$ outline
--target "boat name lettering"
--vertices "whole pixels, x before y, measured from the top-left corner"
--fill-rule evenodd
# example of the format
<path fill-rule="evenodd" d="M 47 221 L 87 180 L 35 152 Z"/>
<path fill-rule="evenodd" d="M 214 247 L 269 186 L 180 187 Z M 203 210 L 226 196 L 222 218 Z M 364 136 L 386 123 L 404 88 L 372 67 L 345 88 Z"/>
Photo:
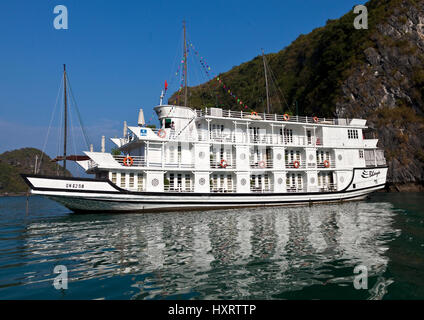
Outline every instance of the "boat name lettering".
<path fill-rule="evenodd" d="M 362 178 L 370 178 L 374 176 L 375 176 L 379 177 L 377 176 L 382 172 L 378 171 L 368 170 L 369 171 L 365 170 L 362 173 Z"/>
<path fill-rule="evenodd" d="M 75 189 L 84 189 L 84 184 L 77 183 L 71 184 L 73 183 L 67 183 L 66 186 L 66 188 Z"/>

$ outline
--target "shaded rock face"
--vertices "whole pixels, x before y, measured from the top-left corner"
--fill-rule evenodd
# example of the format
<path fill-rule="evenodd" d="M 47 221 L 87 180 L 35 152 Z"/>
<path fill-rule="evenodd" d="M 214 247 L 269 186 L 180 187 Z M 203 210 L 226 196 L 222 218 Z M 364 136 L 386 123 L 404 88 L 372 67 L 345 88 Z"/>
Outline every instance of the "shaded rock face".
<path fill-rule="evenodd" d="M 424 181 L 424 54 L 424 1 L 404 1 L 385 22 L 376 26 L 377 32 L 373 32 L 371 39 L 374 44 L 363 51 L 365 61 L 355 66 L 342 84 L 342 95 L 336 102 L 336 115 L 342 117 L 360 117 L 368 120 L 368 125 L 373 129 L 370 134 L 379 139 L 379 147 L 384 148 L 389 167 L 389 182 L 397 183 L 410 182 L 419 183 Z"/>

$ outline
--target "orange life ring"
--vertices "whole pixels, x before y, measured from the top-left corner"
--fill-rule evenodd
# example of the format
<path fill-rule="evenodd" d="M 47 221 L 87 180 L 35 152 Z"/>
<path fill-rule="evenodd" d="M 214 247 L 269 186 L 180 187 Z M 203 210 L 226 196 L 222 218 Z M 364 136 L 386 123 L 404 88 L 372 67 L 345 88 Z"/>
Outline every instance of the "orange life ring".
<path fill-rule="evenodd" d="M 329 168 L 330 166 L 330 162 L 328 160 L 324 160 L 323 163 L 325 168 Z"/>
<path fill-rule="evenodd" d="M 319 118 L 315 116 L 314 115 L 313 120 L 316 124 L 317 123 L 319 122 Z"/>
<path fill-rule="evenodd" d="M 252 115 L 258 116 L 258 113 L 254 111 L 252 111 L 251 114 Z"/>
<path fill-rule="evenodd" d="M 293 163 L 294 168 L 299 168 L 300 166 L 300 162 L 297 160 L 296 159 Z"/>
<path fill-rule="evenodd" d="M 134 161 L 132 157 L 128 156 L 124 158 L 123 161 L 124 166 L 132 166 Z"/>
<path fill-rule="evenodd" d="M 166 134 L 166 131 L 164 129 L 160 129 L 157 134 L 159 134 L 157 135 L 161 138 L 165 138 Z"/>
<path fill-rule="evenodd" d="M 283 115 L 283 117 L 284 121 L 288 121 L 290 118 L 290 117 L 287 113 Z"/>
<path fill-rule="evenodd" d="M 263 161 L 259 161 L 258 164 L 258 166 L 261 168 L 265 168 L 266 166 L 266 162 L 262 160 Z"/>
<path fill-rule="evenodd" d="M 222 168 L 226 168 L 227 166 L 227 161 L 224 159 L 222 159 L 220 163 L 220 165 Z"/>

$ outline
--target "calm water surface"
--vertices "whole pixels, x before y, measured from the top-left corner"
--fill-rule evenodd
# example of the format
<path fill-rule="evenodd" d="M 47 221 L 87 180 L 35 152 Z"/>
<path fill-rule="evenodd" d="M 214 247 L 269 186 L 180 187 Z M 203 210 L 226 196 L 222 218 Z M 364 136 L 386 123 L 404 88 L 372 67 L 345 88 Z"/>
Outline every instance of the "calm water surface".
<path fill-rule="evenodd" d="M 12 197 L 0 198 L 0 299 L 424 299 L 424 205 L 423 194 L 390 194 L 380 193 L 363 202 L 308 207 L 226 210 L 202 212 L 147 214 L 120 214 L 76 215 L 52 201 L 39 197 L 31 197 L 29 215 L 25 214 L 25 197 Z M 353 285 L 354 269 L 358 264 L 368 267 L 368 290 L 356 290 Z M 67 290 L 56 290 L 52 283 L 57 274 L 52 271 L 57 264 L 67 266 L 69 281 Z"/>

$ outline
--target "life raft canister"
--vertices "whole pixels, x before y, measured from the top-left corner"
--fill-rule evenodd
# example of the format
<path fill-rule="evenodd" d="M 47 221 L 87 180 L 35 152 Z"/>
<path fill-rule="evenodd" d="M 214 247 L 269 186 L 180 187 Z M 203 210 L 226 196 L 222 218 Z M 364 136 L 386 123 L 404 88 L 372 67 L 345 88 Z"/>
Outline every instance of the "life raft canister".
<path fill-rule="evenodd" d="M 166 131 L 164 129 L 160 129 L 157 134 L 160 138 L 165 138 L 166 135 Z"/>
<path fill-rule="evenodd" d="M 299 168 L 300 166 L 300 162 L 297 160 L 296 159 L 293 163 L 294 168 Z"/>
<path fill-rule="evenodd" d="M 330 166 L 330 162 L 328 160 L 324 160 L 323 163 L 325 168 L 329 168 Z"/>
<path fill-rule="evenodd" d="M 123 161 L 124 166 L 132 166 L 134 161 L 132 157 L 128 156 L 124 158 Z"/>
<path fill-rule="evenodd" d="M 227 161 L 224 159 L 222 159 L 220 163 L 220 165 L 222 168 L 226 168 L 227 166 Z"/>
<path fill-rule="evenodd" d="M 283 115 L 283 117 L 284 121 L 288 121 L 290 118 L 290 117 L 287 113 Z"/>

